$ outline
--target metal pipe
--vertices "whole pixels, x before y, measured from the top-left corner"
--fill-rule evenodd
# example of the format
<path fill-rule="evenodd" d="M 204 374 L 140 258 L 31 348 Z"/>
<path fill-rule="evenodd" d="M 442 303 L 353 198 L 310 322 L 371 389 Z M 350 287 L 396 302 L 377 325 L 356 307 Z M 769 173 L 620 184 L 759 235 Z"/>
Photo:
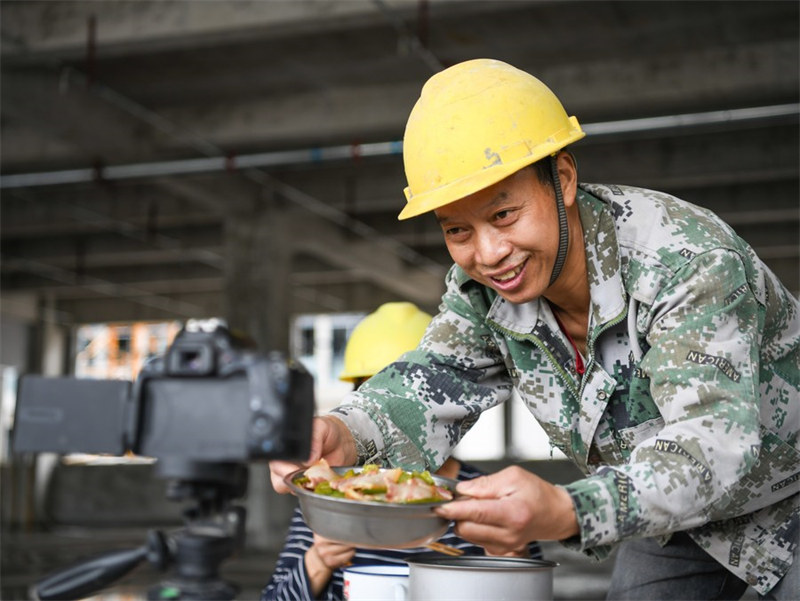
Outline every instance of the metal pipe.
<path fill-rule="evenodd" d="M 767 120 L 789 116 L 797 116 L 800 112 L 800 104 L 788 104 L 714 111 L 706 112 L 615 121 L 596 123 L 583 126 L 586 133 L 591 136 L 620 134 L 692 127 L 757 120 Z"/>
<path fill-rule="evenodd" d="M 238 156 L 216 156 L 201 158 L 120 165 L 97 168 L 85 168 L 56 171 L 0 175 L 0 188 L 4 189 L 129 179 L 237 170 L 295 164 L 308 164 L 370 156 L 375 157 L 402 154 L 402 140 L 374 143 L 346 145 L 250 154 Z M 583 128 L 589 136 L 593 137 L 675 129 L 683 129 L 718 124 L 726 124 L 758 120 L 771 120 L 800 114 L 800 103 L 777 105 L 635 119 L 585 124 Z"/>

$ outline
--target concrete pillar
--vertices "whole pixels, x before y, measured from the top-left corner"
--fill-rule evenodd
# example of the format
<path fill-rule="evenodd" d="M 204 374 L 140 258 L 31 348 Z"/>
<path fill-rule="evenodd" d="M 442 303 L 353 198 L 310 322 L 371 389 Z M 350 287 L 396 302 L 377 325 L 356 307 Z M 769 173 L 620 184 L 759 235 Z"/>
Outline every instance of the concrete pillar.
<path fill-rule="evenodd" d="M 273 201 L 246 211 L 236 211 L 226 217 L 225 230 L 226 269 L 225 316 L 230 327 L 246 333 L 256 341 L 262 351 L 273 350 L 287 351 L 289 340 L 289 300 L 291 293 L 289 280 L 292 245 L 291 221 L 287 212 Z"/>
<path fill-rule="evenodd" d="M 249 209 L 232 212 L 226 219 L 225 237 L 226 253 L 226 319 L 230 328 L 244 332 L 256 341 L 261 351 L 279 350 L 287 354 L 289 346 L 290 266 L 292 254 L 292 234 L 288 212 L 273 198 Z M 256 548 L 280 548 L 294 503 L 294 498 L 277 495 L 271 487 L 267 464 L 250 464 L 247 504 L 247 545 Z"/>
<path fill-rule="evenodd" d="M 49 296 L 45 303 L 41 320 L 42 326 L 42 356 L 41 360 L 42 374 L 46 376 L 62 376 L 68 371 L 65 364 L 67 339 L 68 337 L 64 327 L 58 323 L 56 315 L 55 300 Z"/>
<path fill-rule="evenodd" d="M 67 331 L 59 320 L 55 298 L 49 294 L 41 300 L 39 311 L 40 342 L 39 359 L 42 375 L 53 377 L 63 376 L 67 372 L 66 357 Z M 46 516 L 45 505 L 52 476 L 60 460 L 60 456 L 53 453 L 41 453 L 36 455 L 34 491 L 36 521 L 40 520 Z"/>

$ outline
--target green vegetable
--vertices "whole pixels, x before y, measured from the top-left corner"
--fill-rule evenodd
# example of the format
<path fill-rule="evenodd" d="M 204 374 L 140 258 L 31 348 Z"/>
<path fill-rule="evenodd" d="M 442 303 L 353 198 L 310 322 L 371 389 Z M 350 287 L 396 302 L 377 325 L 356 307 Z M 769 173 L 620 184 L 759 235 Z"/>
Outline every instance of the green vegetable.
<path fill-rule="evenodd" d="M 418 477 L 428 484 L 434 486 L 435 486 L 435 482 L 433 478 L 428 470 L 425 470 L 421 472 L 414 472 L 414 476 Z"/>
<path fill-rule="evenodd" d="M 330 482 L 324 481 L 316 485 L 313 491 L 317 494 L 339 498 L 343 498 L 345 497 L 344 493 L 335 489 L 331 486 Z"/>
<path fill-rule="evenodd" d="M 429 498 L 414 499 L 410 499 L 403 502 L 403 504 L 417 504 L 430 503 L 439 502 L 443 500 L 443 499 L 436 497 L 427 497 Z"/>

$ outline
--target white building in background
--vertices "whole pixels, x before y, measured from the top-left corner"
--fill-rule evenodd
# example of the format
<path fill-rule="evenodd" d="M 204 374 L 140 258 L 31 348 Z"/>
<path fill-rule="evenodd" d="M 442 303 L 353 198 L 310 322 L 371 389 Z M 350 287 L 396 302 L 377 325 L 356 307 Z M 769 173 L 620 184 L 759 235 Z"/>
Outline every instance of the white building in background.
<path fill-rule="evenodd" d="M 120 379 L 131 380 L 135 379 L 145 362 L 153 357 L 164 354 L 181 328 L 180 321 L 169 322 L 145 322 L 88 324 L 77 327 L 75 338 L 75 354 L 74 375 L 81 378 Z"/>
<path fill-rule="evenodd" d="M 352 389 L 352 384 L 338 379 L 344 368 L 344 354 L 347 342 L 354 328 L 365 317 L 367 313 L 346 313 L 342 314 L 311 314 L 296 316 L 291 327 L 290 354 L 301 362 L 314 378 L 315 384 L 315 398 L 317 414 L 325 413 L 338 404 L 341 397 Z"/>

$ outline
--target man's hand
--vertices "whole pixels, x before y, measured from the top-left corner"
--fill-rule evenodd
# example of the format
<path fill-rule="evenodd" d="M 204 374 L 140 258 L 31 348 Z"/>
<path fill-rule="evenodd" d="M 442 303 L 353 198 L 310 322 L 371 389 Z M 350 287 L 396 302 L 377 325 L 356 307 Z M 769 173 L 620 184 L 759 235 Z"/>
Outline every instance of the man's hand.
<path fill-rule="evenodd" d="M 339 543 L 314 534 L 314 542 L 305 555 L 304 559 L 307 573 L 309 577 L 311 588 L 315 598 L 319 596 L 327 587 L 333 571 L 348 564 L 356 551 L 355 547 L 343 543 Z"/>
<path fill-rule="evenodd" d="M 314 543 L 307 553 L 311 553 L 324 567 L 331 571 L 348 564 L 356 552 L 356 548 L 351 545 L 330 540 L 314 533 Z"/>
<path fill-rule="evenodd" d="M 487 554 L 496 555 L 511 554 L 520 550 L 531 540 L 561 540 L 578 533 L 579 529 L 571 498 L 566 491 L 547 482 L 523 468 L 512 466 L 494 474 L 459 483 L 458 492 L 473 498 L 454 501 L 436 509 L 436 513 L 447 519 L 456 521 L 455 531 L 460 537 L 485 547 Z"/>
<path fill-rule="evenodd" d="M 283 481 L 285 476 L 298 469 L 314 464 L 321 458 L 325 458 L 331 466 L 344 465 L 354 465 L 358 459 L 355 441 L 352 435 L 344 423 L 333 415 L 314 418 L 312 428 L 311 450 L 307 461 L 301 464 L 277 460 L 269 462 L 272 484 L 275 490 L 280 493 L 286 493 L 290 490 Z"/>

